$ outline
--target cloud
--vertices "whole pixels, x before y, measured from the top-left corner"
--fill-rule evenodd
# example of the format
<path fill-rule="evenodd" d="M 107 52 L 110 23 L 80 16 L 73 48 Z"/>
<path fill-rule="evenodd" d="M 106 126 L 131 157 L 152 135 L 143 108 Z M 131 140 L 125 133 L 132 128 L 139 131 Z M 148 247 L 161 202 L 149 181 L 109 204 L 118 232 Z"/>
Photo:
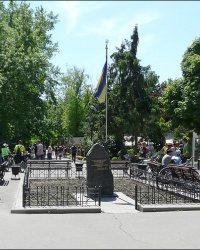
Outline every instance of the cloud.
<path fill-rule="evenodd" d="M 85 1 L 60 1 L 59 4 L 61 9 L 60 10 L 60 14 L 61 12 L 64 17 L 64 15 L 66 16 L 68 20 L 67 25 L 67 32 L 69 33 L 73 31 L 76 27 L 81 19 L 85 17 L 83 16 L 91 12 L 102 9 L 107 4 L 104 2 L 96 2 L 94 3 L 90 1 L 89 2 Z"/>
<path fill-rule="evenodd" d="M 78 17 L 79 19 L 80 11 L 78 6 L 78 2 L 74 1 L 63 1 L 59 3 L 62 8 L 62 15 L 66 15 L 66 16 L 68 20 L 66 27 L 67 25 L 67 33 L 70 33 L 75 27 L 77 23 Z"/>
<path fill-rule="evenodd" d="M 123 14 L 121 16 L 117 16 L 112 18 L 104 18 L 95 20 L 95 24 L 86 24 L 81 28 L 80 26 L 80 31 L 76 33 L 76 36 L 80 37 L 97 35 L 107 37 L 114 38 L 119 42 L 121 43 L 124 39 L 129 39 L 131 35 L 136 24 L 137 24 L 140 29 L 144 26 L 158 19 L 159 15 L 156 13 L 150 13 L 142 12 L 142 13 L 134 15 L 134 17 L 133 18 L 129 18 Z"/>
<path fill-rule="evenodd" d="M 127 21 L 127 18 L 123 17 L 123 20 L 126 20 L 126 24 L 122 22 L 122 17 L 121 20 L 120 19 L 118 27 L 118 31 L 120 30 L 117 35 L 117 41 L 121 43 L 123 41 L 121 40 L 127 39 L 129 40 L 135 27 L 135 25 L 138 25 L 139 39 L 140 37 L 140 30 L 141 30 L 146 26 L 150 24 L 154 21 L 159 19 L 160 17 L 157 13 L 151 12 L 140 12 L 142 13 L 137 13 L 133 18 L 129 18 Z M 148 40 L 146 37 L 146 41 L 149 40 L 153 39 L 154 35 L 148 35 Z"/>
<path fill-rule="evenodd" d="M 143 54 L 147 53 L 151 46 L 154 42 L 155 41 L 157 36 L 155 35 L 157 34 L 150 34 L 148 35 L 147 35 L 143 37 L 139 38 L 139 45 L 138 52 L 140 55 Z"/>
<path fill-rule="evenodd" d="M 141 12 L 135 15 L 134 19 L 138 24 L 139 26 L 143 26 L 147 24 L 152 23 L 152 22 L 161 18 L 160 16 L 161 15 L 156 12 L 146 11 L 142 12 Z"/>
<path fill-rule="evenodd" d="M 98 24 L 98 22 L 94 25 L 85 25 L 82 27 L 82 31 L 76 33 L 76 36 L 79 37 L 89 36 L 98 35 L 106 37 L 107 36 L 111 36 L 115 34 L 117 32 L 115 32 L 117 25 L 117 20 L 113 19 L 102 19 Z"/>

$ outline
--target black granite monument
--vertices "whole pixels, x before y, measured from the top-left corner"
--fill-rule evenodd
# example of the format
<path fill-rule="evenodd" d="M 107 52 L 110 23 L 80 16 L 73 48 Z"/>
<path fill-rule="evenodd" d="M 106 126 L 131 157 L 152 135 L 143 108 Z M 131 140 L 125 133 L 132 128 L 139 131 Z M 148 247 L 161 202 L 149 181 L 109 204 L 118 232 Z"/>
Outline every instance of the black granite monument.
<path fill-rule="evenodd" d="M 110 167 L 110 159 L 108 154 L 103 146 L 97 143 L 95 143 L 88 152 L 86 156 L 87 172 L 87 186 L 90 188 L 98 187 L 101 186 L 101 194 L 107 196 L 105 195 L 111 196 L 113 195 L 114 187 L 113 180 L 113 176 Z"/>

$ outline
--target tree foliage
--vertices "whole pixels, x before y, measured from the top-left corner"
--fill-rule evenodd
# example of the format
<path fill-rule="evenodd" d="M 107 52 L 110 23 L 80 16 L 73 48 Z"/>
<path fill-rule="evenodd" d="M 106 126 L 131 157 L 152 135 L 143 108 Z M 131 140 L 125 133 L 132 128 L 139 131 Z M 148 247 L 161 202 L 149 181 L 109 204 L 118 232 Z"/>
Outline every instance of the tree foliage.
<path fill-rule="evenodd" d="M 0 99 L 1 99 L 0 106 L 0 123 L 4 124 L 0 129 L 0 134 L 4 140 L 12 138 L 14 140 L 20 138 L 30 138 L 30 130 L 34 125 L 34 120 L 37 115 L 37 119 L 43 119 L 43 115 L 45 108 L 44 97 L 53 101 L 55 89 L 58 83 L 56 79 L 59 74 L 59 69 L 55 67 L 50 63 L 50 59 L 58 49 L 58 45 L 52 42 L 50 32 L 54 27 L 57 22 L 57 16 L 54 16 L 52 12 L 46 13 L 42 7 L 38 8 L 34 11 L 26 2 L 17 3 L 11 0 L 6 9 L 3 3 L 0 4 L 1 21 L 0 26 Z M 36 109 L 40 106 L 40 110 Z"/>
<path fill-rule="evenodd" d="M 150 116 L 152 101 L 150 95 L 155 89 L 156 85 L 158 82 L 158 77 L 155 73 L 151 71 L 150 66 L 144 67 L 140 65 L 140 61 L 137 57 L 137 49 L 139 41 L 138 32 L 137 26 L 134 27 L 133 34 L 131 37 L 131 41 L 126 40 L 122 43 L 120 48 L 117 48 L 117 52 L 113 53 L 111 56 L 113 62 L 110 67 L 109 78 L 110 89 L 109 90 L 109 100 L 110 126 L 113 132 L 123 143 L 123 138 L 125 134 L 129 134 L 134 135 L 136 139 L 138 136 L 143 134 L 145 127 L 146 122 Z M 137 147 L 137 141 L 135 138 L 136 141 L 135 152 Z"/>
<path fill-rule="evenodd" d="M 84 70 L 81 70 L 76 67 L 72 67 L 74 68 L 69 68 L 66 75 L 62 77 L 61 81 L 66 87 L 65 97 L 63 110 L 64 110 L 62 118 L 62 125 L 65 132 L 68 137 L 77 137 L 84 136 L 85 128 L 85 123 L 87 118 L 88 110 L 88 104 L 90 100 L 91 96 L 91 91 L 89 91 L 90 86 L 86 84 L 86 81 L 88 77 L 84 72 Z"/>
<path fill-rule="evenodd" d="M 185 52 L 181 64 L 182 73 L 183 77 L 179 79 L 169 81 L 166 88 L 163 93 L 163 97 L 162 100 L 165 107 L 165 111 L 170 117 L 171 129 L 176 129 L 180 126 L 182 131 L 182 127 L 189 131 L 191 130 L 200 133 L 200 125 L 198 117 L 200 116 L 200 54 L 200 40 L 198 37 L 192 44 Z"/>

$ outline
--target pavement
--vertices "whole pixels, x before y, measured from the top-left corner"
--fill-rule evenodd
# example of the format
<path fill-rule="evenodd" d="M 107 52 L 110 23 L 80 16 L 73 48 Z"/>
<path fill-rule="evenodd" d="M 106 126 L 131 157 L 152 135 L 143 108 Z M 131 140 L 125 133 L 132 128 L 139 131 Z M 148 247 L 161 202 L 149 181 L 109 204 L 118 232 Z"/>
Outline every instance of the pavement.
<path fill-rule="evenodd" d="M 121 193 L 116 193 L 119 197 L 104 197 L 101 203 L 101 212 L 67 213 L 45 213 L 41 214 L 33 213 L 13 213 L 13 211 L 23 207 L 20 198 L 22 191 L 23 173 L 20 173 L 20 180 L 11 180 L 11 172 L 6 172 L 5 177 L 5 185 L 0 187 L 0 249 L 199 249 L 200 243 L 200 239 L 199 235 L 200 229 L 200 211 L 181 211 L 145 212 L 145 213 L 135 210 L 133 200 Z"/>

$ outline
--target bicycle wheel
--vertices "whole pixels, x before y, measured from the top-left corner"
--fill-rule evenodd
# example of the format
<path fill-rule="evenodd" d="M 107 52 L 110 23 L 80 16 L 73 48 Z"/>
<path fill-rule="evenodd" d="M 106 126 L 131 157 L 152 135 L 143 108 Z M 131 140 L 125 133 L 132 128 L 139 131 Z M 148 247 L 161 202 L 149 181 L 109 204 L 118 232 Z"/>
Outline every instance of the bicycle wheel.
<path fill-rule="evenodd" d="M 192 172 L 193 180 L 198 181 L 200 181 L 200 176 L 198 171 L 194 170 L 192 170 Z"/>
<path fill-rule="evenodd" d="M 168 167 L 166 167 L 162 169 L 159 173 L 159 175 L 163 176 L 166 180 L 170 180 L 174 177 L 173 176 L 171 169 Z"/>

